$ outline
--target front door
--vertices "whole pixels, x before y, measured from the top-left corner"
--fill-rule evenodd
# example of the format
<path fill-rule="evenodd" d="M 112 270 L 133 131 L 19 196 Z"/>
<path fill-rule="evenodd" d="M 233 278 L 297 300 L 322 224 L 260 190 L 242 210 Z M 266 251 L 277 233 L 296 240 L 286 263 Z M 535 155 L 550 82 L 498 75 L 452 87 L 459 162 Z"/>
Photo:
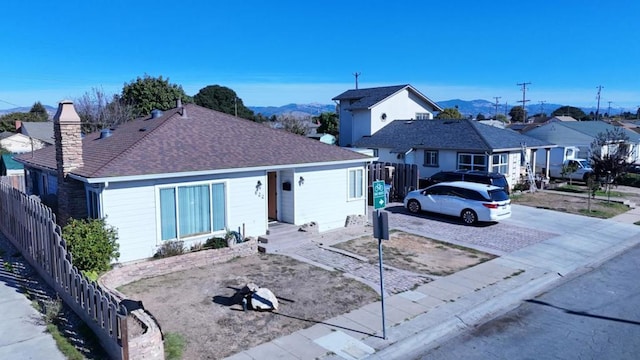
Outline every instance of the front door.
<path fill-rule="evenodd" d="M 269 220 L 276 221 L 278 220 L 277 213 L 277 192 L 278 188 L 277 183 L 277 172 L 268 172 L 267 196 L 268 198 L 268 216 Z"/>

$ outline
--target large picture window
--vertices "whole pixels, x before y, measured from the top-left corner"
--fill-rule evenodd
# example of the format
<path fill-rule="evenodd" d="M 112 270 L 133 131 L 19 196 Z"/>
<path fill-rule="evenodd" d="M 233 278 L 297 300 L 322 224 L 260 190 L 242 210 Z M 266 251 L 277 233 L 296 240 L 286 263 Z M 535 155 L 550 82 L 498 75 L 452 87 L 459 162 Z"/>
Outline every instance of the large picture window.
<path fill-rule="evenodd" d="M 348 169 L 348 178 L 349 176 L 348 183 L 349 184 L 348 195 L 349 199 L 359 199 L 363 198 L 364 194 L 363 188 L 364 186 L 363 179 L 364 181 L 364 171 L 361 167 L 357 169 Z"/>
<path fill-rule="evenodd" d="M 166 240 L 179 239 L 196 235 L 207 234 L 224 229 L 226 216 L 225 211 L 225 193 L 224 184 L 220 183 L 206 184 L 165 188 L 160 189 L 160 205 L 161 239 Z"/>
<path fill-rule="evenodd" d="M 503 153 L 501 154 L 493 154 L 492 157 L 492 164 L 491 171 L 493 172 L 497 172 L 503 174 L 508 174 L 508 155 L 507 153 Z"/>
<path fill-rule="evenodd" d="M 438 167 L 438 151 L 436 150 L 424 150 L 424 166 L 431 167 Z"/>
<path fill-rule="evenodd" d="M 487 171 L 487 156 L 482 154 L 458 153 L 458 170 L 470 170 Z"/>

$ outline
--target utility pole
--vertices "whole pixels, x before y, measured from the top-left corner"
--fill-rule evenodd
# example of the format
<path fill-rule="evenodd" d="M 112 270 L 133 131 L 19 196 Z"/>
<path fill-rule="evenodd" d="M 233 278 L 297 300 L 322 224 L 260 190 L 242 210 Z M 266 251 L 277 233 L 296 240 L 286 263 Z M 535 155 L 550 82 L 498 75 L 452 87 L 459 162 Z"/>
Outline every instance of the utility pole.
<path fill-rule="evenodd" d="M 358 87 L 358 78 L 361 74 L 360 72 L 357 72 L 353 73 L 353 74 L 355 78 L 355 88 L 357 91 Z"/>
<path fill-rule="evenodd" d="M 522 82 L 524 83 L 519 83 L 516 85 L 521 86 L 521 88 L 523 95 L 522 101 L 517 101 L 522 103 L 523 115 L 523 122 L 526 122 L 527 117 L 526 116 L 526 102 L 531 101 L 526 99 L 526 93 L 527 85 L 529 85 L 532 83 L 530 82 Z"/>
<path fill-rule="evenodd" d="M 608 101 L 608 108 L 607 115 L 610 120 L 611 117 L 611 105 L 612 101 Z"/>
<path fill-rule="evenodd" d="M 604 86 L 600 85 L 598 86 L 597 87 L 598 90 L 597 95 L 597 108 L 595 116 L 595 121 L 599 120 L 600 99 L 601 95 L 601 90 L 603 87 Z"/>
<path fill-rule="evenodd" d="M 495 113 L 494 120 L 497 120 L 497 116 L 498 112 L 499 102 L 498 100 L 502 98 L 500 97 L 493 97 L 495 100 Z"/>
<path fill-rule="evenodd" d="M 508 112 L 508 103 L 509 102 L 505 101 L 505 106 L 504 104 L 505 108 L 505 116 L 507 116 Z"/>
<path fill-rule="evenodd" d="M 544 114 L 544 104 L 547 102 L 545 101 L 541 101 L 539 102 L 540 104 L 540 112 L 541 116 L 546 116 L 546 114 Z"/>

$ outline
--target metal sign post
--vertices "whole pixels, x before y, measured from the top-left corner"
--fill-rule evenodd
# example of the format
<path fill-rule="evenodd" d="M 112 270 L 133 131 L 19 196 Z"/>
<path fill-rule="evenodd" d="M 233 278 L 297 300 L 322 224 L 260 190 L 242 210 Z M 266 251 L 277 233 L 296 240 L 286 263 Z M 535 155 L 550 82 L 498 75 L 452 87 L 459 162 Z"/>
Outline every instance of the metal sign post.
<path fill-rule="evenodd" d="M 386 339 L 385 311 L 384 300 L 385 292 L 384 288 L 383 263 L 382 240 L 389 240 L 389 233 L 388 212 L 381 212 L 380 209 L 385 207 L 386 203 L 385 194 L 385 187 L 383 181 L 375 181 L 373 187 L 374 207 L 376 211 L 373 215 L 374 237 L 378 239 L 379 264 L 380 280 L 381 304 L 383 339 Z"/>

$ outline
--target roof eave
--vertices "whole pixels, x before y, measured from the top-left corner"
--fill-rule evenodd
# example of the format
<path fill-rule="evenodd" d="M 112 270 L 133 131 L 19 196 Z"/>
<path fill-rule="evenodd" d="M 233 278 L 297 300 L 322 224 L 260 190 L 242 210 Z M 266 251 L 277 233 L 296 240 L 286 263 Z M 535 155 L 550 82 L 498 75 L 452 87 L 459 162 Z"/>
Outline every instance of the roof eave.
<path fill-rule="evenodd" d="M 277 165 L 225 169 L 172 173 L 150 174 L 126 176 L 102 177 L 86 177 L 76 174 L 70 173 L 69 176 L 73 179 L 90 184 L 99 183 L 138 181 L 152 180 L 161 178 L 165 179 L 197 176 L 225 174 L 258 171 L 265 171 L 307 167 L 321 166 L 341 164 L 348 164 L 367 163 L 377 161 L 378 157 L 371 157 L 369 158 L 325 162 L 305 163 L 299 164 Z"/>

